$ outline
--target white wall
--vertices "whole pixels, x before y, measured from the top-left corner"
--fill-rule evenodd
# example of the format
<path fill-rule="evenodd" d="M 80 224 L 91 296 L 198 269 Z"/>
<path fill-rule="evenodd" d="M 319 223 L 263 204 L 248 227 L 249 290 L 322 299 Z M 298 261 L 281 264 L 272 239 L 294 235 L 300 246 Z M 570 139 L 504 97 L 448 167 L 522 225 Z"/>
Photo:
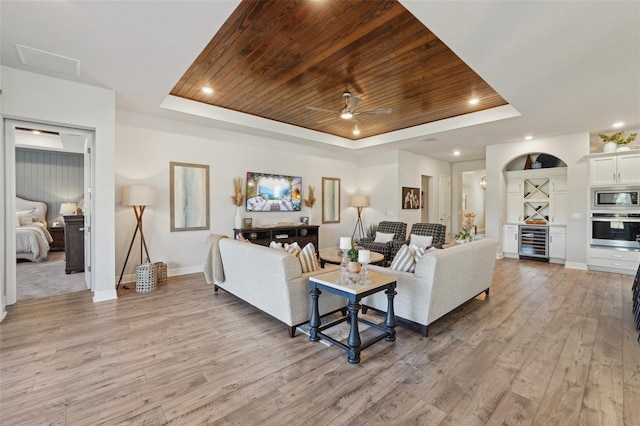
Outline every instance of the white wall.
<path fill-rule="evenodd" d="M 117 115 L 115 179 L 116 187 L 116 261 L 118 277 L 122 268 L 135 226 L 135 218 L 131 208 L 119 205 L 121 186 L 132 184 L 148 184 L 156 187 L 157 203 L 146 209 L 143 222 L 146 241 L 152 261 L 162 261 L 168 264 L 169 275 L 202 271 L 206 250 L 205 239 L 211 233 L 224 234 L 233 237 L 234 217 L 236 209 L 230 198 L 233 192 L 233 177 L 242 177 L 244 186 L 247 171 L 273 173 L 302 176 L 304 198 L 310 185 L 315 186 L 317 201 L 312 211 L 311 223 L 321 226 L 319 246 L 324 247 L 336 246 L 340 236 L 351 236 L 356 220 L 355 209 L 349 207 L 349 195 L 358 191 L 358 167 L 354 157 L 289 143 L 275 141 L 213 128 L 119 110 Z M 211 231 L 170 232 L 169 174 L 171 161 L 210 165 Z M 322 225 L 321 208 L 322 202 L 321 189 L 323 176 L 341 178 L 341 223 Z M 301 212 L 280 212 L 248 213 L 241 207 L 242 217 L 252 217 L 254 225 L 299 221 L 299 217 L 309 215 L 305 207 Z M 140 260 L 140 248 L 137 242 L 126 268 L 124 282 L 134 279 L 135 266 Z"/>
<path fill-rule="evenodd" d="M 399 211 L 398 190 L 398 151 L 394 150 L 384 153 L 380 152 L 361 158 L 358 163 L 358 179 L 360 189 L 349 187 L 350 195 L 358 194 L 369 195 L 370 199 L 370 207 L 363 209 L 362 218 L 365 229 L 372 223 L 376 224 L 383 220 L 393 221 L 397 220 Z M 356 217 L 355 209 L 351 208 L 350 212 Z"/>
<path fill-rule="evenodd" d="M 463 186 L 463 173 L 480 170 L 485 170 L 483 176 L 486 175 L 486 164 L 485 160 L 477 160 L 473 161 L 452 163 L 452 210 L 453 214 L 451 234 L 454 235 L 461 229 L 461 219 L 459 216 L 459 212 L 461 212 L 461 201 Z M 482 193 L 483 201 L 486 205 L 486 193 Z"/>
<path fill-rule="evenodd" d="M 407 223 L 407 232 L 409 232 L 412 224 L 421 222 L 420 209 L 401 209 L 402 196 L 401 187 L 412 187 L 421 188 L 422 175 L 433 177 L 430 180 L 430 185 L 427 202 L 428 206 L 428 215 L 432 223 L 438 223 L 439 191 L 439 176 L 451 176 L 451 167 L 450 163 L 418 155 L 404 151 L 399 151 L 398 156 L 398 179 L 397 190 L 395 200 L 395 208 L 399 211 L 398 220 Z M 447 228 L 447 233 L 451 230 Z"/>
<path fill-rule="evenodd" d="M 566 229 L 566 267 L 586 269 L 586 257 L 588 242 L 588 198 L 587 175 L 587 160 L 583 157 L 589 153 L 589 136 L 587 132 L 508 144 L 493 145 L 487 146 L 486 153 L 487 184 L 486 197 L 486 232 L 489 237 L 502 240 L 502 227 L 506 213 L 506 182 L 503 170 L 510 161 L 517 157 L 530 152 L 543 152 L 556 156 L 567 164 L 568 198 L 568 221 Z M 574 214 L 579 215 L 579 219 L 572 219 Z M 497 251 L 502 252 L 501 243 Z"/>
<path fill-rule="evenodd" d="M 116 298 L 113 277 L 115 266 L 114 223 L 114 186 L 113 177 L 114 161 L 115 95 L 113 91 L 22 71 L 3 66 L 1 86 L 3 91 L 2 118 L 12 118 L 91 130 L 95 131 L 95 157 L 100 158 L 95 163 L 93 168 L 95 176 L 94 188 L 94 230 L 92 244 L 100 250 L 100 256 L 96 255 L 97 250 L 92 250 L 93 258 L 92 282 L 94 286 L 94 301 Z M 1 177 L 3 186 L 5 176 Z M 3 138 L 3 151 L 5 142 Z"/>

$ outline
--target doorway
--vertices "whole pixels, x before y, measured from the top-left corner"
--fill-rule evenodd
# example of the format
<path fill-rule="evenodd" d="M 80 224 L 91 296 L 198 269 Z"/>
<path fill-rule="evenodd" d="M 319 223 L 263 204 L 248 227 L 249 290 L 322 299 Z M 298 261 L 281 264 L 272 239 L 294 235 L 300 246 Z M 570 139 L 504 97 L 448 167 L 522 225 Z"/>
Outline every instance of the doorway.
<path fill-rule="evenodd" d="M 422 175 L 421 178 L 421 208 L 420 212 L 421 214 L 421 218 L 420 223 L 429 223 L 429 192 L 430 194 L 429 187 L 431 178 L 430 176 Z"/>
<path fill-rule="evenodd" d="M 5 266 L 4 292 L 7 304 L 15 304 L 18 299 L 19 272 L 32 275 L 24 283 L 37 278 L 48 284 L 53 294 L 47 294 L 47 290 L 32 286 L 27 292 L 27 298 L 45 297 L 61 293 L 59 287 L 51 284 L 53 280 L 66 289 L 65 257 L 63 215 L 72 204 L 78 213 L 84 214 L 81 240 L 84 244 L 84 269 L 77 274 L 69 274 L 70 291 L 92 290 L 91 269 L 91 234 L 92 202 L 91 191 L 93 179 L 91 155 L 94 143 L 94 132 L 86 130 L 17 120 L 5 120 L 5 179 L 6 183 Z M 16 225 L 16 197 L 21 195 L 27 199 L 44 203 L 47 207 L 48 213 L 39 226 L 49 231 L 50 248 L 55 249 L 41 255 L 40 262 L 24 262 L 20 264 L 16 261 L 18 245 L 16 239 L 18 229 Z M 47 180 L 57 182 L 53 186 Z M 61 178 L 64 174 L 73 176 Z M 69 182 L 76 180 L 75 186 Z M 48 135 L 38 139 L 39 135 Z M 66 203 L 64 210 L 61 203 Z"/>

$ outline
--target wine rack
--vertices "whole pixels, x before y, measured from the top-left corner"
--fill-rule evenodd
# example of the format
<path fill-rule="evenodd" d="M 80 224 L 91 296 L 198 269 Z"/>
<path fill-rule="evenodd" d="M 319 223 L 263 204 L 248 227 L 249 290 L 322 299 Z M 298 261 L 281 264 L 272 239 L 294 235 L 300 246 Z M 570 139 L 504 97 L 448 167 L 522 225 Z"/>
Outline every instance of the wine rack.
<path fill-rule="evenodd" d="M 550 189 L 549 178 L 533 178 L 529 179 L 524 179 L 523 183 L 524 197 L 523 216 L 525 224 L 543 225 L 547 224 L 549 220 L 549 199 Z"/>

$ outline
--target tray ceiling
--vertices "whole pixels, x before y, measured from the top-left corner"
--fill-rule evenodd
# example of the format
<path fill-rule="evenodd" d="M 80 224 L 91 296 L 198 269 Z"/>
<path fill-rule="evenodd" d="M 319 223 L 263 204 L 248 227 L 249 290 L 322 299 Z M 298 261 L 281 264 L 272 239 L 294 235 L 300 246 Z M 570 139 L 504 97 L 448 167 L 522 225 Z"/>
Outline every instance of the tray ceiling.
<path fill-rule="evenodd" d="M 252 1 L 244 0 L 235 10 L 171 91 L 171 95 L 350 139 L 360 139 L 483 110 L 505 105 L 506 101 L 397 1 L 357 1 L 353 0 L 297 1 Z M 337 112 L 346 105 L 342 97 L 345 90 L 362 99 L 355 112 L 391 108 L 391 114 L 357 116 L 360 135 L 353 135 L 355 121 L 341 119 Z M 202 91 L 205 86 L 214 90 L 210 95 Z M 309 110 L 307 106 L 336 112 Z M 479 101 L 474 105 L 468 103 L 473 97 Z"/>

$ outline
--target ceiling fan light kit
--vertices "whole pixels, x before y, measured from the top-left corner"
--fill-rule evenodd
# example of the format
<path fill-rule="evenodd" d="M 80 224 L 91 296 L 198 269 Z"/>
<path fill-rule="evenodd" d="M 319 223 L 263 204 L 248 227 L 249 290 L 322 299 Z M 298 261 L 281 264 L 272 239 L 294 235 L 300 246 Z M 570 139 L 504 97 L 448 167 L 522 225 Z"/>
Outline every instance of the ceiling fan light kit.
<path fill-rule="evenodd" d="M 373 115 L 390 114 L 392 110 L 390 109 L 384 109 L 360 111 L 355 111 L 362 99 L 352 95 L 347 91 L 342 94 L 344 101 L 344 107 L 337 111 L 337 115 L 342 119 L 354 121 L 355 125 L 353 132 L 354 135 L 359 135 L 360 133 L 358 126 L 361 122 L 355 118 L 360 115 Z M 315 111 L 326 112 L 333 114 L 336 114 L 336 112 L 330 110 L 308 106 L 307 108 Z"/>

